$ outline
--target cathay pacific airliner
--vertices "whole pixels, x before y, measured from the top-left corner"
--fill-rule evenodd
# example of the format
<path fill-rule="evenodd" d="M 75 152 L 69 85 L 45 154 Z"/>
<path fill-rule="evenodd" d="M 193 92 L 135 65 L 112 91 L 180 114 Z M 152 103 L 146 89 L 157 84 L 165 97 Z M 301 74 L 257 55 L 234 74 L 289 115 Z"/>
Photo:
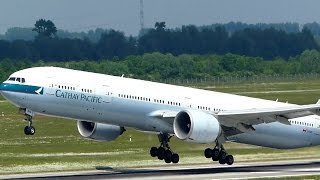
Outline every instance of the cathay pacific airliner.
<path fill-rule="evenodd" d="M 228 153 L 223 144 L 228 141 L 282 149 L 289 149 L 320 145 L 320 104 L 300 105 L 279 102 L 193 88 L 171 85 L 115 76 L 54 67 L 36 67 L 21 70 L 12 74 L 0 86 L 0 92 L 6 99 L 19 108 L 19 111 L 25 115 L 27 124 L 23 131 L 27 135 L 35 135 L 33 120 L 36 114 L 60 117 L 76 121 L 78 130 L 81 136 L 92 140 L 105 141 L 112 141 L 123 134 L 127 128 L 131 128 L 148 133 L 152 132 L 159 137 L 159 147 L 150 147 L 150 155 L 168 163 L 179 163 L 179 154 L 169 147 L 170 138 L 174 136 L 183 141 L 208 144 L 208 148 L 204 150 L 204 156 L 220 163 L 230 165 L 234 163 L 234 157 Z"/>

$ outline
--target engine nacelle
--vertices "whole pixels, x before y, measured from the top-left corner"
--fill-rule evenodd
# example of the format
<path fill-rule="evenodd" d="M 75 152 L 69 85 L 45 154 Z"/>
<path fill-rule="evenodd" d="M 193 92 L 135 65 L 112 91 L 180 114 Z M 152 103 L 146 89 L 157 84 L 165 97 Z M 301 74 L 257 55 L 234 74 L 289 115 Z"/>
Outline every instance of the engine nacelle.
<path fill-rule="evenodd" d="M 91 139 L 101 141 L 112 141 L 114 140 L 122 134 L 125 130 L 124 128 L 119 126 L 106 124 L 98 123 L 83 121 L 78 121 L 77 124 L 78 130 L 81 136 Z"/>
<path fill-rule="evenodd" d="M 174 120 L 173 126 L 176 137 L 182 140 L 185 140 L 198 143 L 211 143 L 213 142 L 220 136 L 221 132 L 221 128 L 220 124 L 216 118 L 214 116 L 202 111 L 197 110 L 193 110 L 189 109 L 191 110 L 184 110 L 178 113 Z"/>

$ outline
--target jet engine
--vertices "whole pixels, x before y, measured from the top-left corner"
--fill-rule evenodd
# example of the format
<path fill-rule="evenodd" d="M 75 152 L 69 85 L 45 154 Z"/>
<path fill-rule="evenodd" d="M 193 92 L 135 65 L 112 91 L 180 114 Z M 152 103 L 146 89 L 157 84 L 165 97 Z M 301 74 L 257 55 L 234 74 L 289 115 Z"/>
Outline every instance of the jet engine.
<path fill-rule="evenodd" d="M 213 142 L 220 136 L 221 132 L 221 128 L 220 124 L 216 118 L 214 116 L 202 111 L 188 109 L 190 110 L 184 110 L 178 113 L 174 120 L 173 124 L 174 130 L 176 137 L 182 140 L 185 140 L 198 143 L 211 143 Z"/>
<path fill-rule="evenodd" d="M 81 136 L 82 136 L 89 139 L 101 141 L 112 141 L 116 139 L 118 137 L 125 131 L 124 127 L 120 127 L 120 126 L 106 124 L 98 123 L 83 121 L 78 121 L 77 124 L 78 130 Z"/>

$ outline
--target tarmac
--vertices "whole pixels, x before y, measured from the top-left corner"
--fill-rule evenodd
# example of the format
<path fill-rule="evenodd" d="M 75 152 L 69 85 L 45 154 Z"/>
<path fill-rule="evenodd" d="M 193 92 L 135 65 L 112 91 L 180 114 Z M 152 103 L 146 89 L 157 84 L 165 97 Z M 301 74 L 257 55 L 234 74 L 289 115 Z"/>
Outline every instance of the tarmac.
<path fill-rule="evenodd" d="M 65 180 L 74 179 L 129 179 L 133 180 L 142 179 L 151 180 L 184 179 L 184 180 L 193 179 L 201 180 L 206 179 L 244 179 L 267 178 L 292 177 L 301 176 L 317 175 L 320 176 L 320 159 L 314 160 L 300 160 L 278 161 L 263 162 L 245 163 L 241 163 L 230 166 L 226 165 L 209 164 L 207 165 L 197 165 L 181 166 L 171 165 L 158 167 L 138 168 L 114 169 L 111 167 L 105 167 L 99 166 L 93 171 L 60 172 L 46 173 L 10 175 L 0 176 L 0 179 L 63 179 Z"/>

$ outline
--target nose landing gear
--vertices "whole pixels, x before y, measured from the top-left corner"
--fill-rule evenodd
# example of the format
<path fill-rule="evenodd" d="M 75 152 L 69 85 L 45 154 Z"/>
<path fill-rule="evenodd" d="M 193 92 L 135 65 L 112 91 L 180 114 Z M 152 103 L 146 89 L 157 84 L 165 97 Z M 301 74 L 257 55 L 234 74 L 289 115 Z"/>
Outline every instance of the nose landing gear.
<path fill-rule="evenodd" d="M 28 121 L 28 125 L 26 127 L 25 125 L 24 131 L 25 135 L 34 135 L 36 131 L 35 132 L 35 128 L 32 125 L 33 122 L 32 121 L 33 115 L 34 117 L 34 112 L 29 109 L 19 109 L 20 112 L 25 115 L 26 119 L 25 117 L 25 120 Z"/>
<path fill-rule="evenodd" d="M 28 121 L 28 125 L 26 127 L 25 125 L 24 131 L 25 135 L 34 135 L 35 133 L 35 129 L 32 125 L 32 116 L 26 115 L 26 119 L 24 120 Z"/>

